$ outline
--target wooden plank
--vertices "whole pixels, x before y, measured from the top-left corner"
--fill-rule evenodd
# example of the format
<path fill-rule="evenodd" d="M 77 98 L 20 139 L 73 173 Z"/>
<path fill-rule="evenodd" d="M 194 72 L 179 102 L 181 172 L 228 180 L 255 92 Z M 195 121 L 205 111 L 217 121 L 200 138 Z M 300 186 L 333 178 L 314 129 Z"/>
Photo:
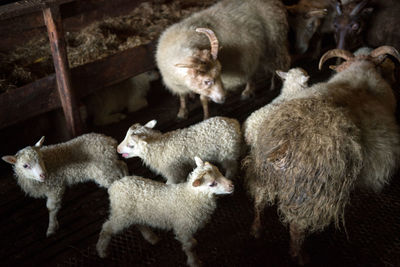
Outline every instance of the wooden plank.
<path fill-rule="evenodd" d="M 40 11 L 50 5 L 61 5 L 61 4 L 75 1 L 77 0 L 23 0 L 9 4 L 1 6 L 0 7 L 0 16 L 1 20 L 32 13 L 35 12 Z"/>
<path fill-rule="evenodd" d="M 74 92 L 71 85 L 69 67 L 66 49 L 59 6 L 54 5 L 44 9 L 43 13 L 48 32 L 54 65 L 56 73 L 57 86 L 60 98 L 67 124 L 67 126 L 72 136 L 76 136 L 82 133 L 82 124 L 77 103 Z"/>
<path fill-rule="evenodd" d="M 71 74 L 74 88 L 78 98 L 84 97 L 98 89 L 108 86 L 151 69 L 155 67 L 153 55 L 154 48 L 154 44 L 150 44 L 129 49 L 101 60 L 86 64 L 72 69 Z M 56 81 L 55 74 L 50 75 L 24 86 L 8 91 L 0 95 L 0 129 L 38 115 L 61 107 L 61 103 L 56 88 Z"/>

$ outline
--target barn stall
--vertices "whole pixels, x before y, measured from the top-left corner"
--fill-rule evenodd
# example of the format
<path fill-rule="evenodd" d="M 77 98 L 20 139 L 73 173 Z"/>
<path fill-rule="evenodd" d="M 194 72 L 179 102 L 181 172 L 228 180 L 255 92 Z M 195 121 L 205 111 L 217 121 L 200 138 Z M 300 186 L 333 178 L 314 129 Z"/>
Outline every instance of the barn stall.
<path fill-rule="evenodd" d="M 1 155 L 13 154 L 22 147 L 33 144 L 44 134 L 47 144 L 57 143 L 86 132 L 100 132 L 121 141 L 130 125 L 136 122 L 144 123 L 153 119 L 158 119 L 157 130 L 166 131 L 186 127 L 200 121 L 202 117 L 201 105 L 197 99 L 190 101 L 189 120 L 177 121 L 178 100 L 164 89 L 160 80 L 152 82 L 147 98 L 149 103 L 146 108 L 127 114 L 127 118 L 115 124 L 100 127 L 82 120 L 80 110 L 82 99 L 92 93 L 148 70 L 155 69 L 154 51 L 157 38 L 165 27 L 189 15 L 210 5 L 216 1 L 129 1 L 29 0 L 0 6 L 1 65 L 0 82 L 0 134 L 2 138 Z M 48 217 L 45 200 L 26 197 L 13 178 L 9 165 L 0 162 L 2 175 L 0 200 L 1 226 L 1 260 L 6 265 L 90 266 L 94 265 L 115 266 L 127 265 L 146 266 L 184 266 L 186 259 L 179 243 L 170 232 L 156 231 L 162 240 L 155 246 L 148 244 L 134 226 L 112 239 L 109 258 L 101 259 L 96 254 L 95 245 L 102 225 L 108 214 L 108 193 L 92 183 L 76 185 L 67 190 L 59 216 L 60 229 L 53 237 L 45 238 Z M 400 193 L 399 174 L 396 174 L 391 184 L 379 195 L 359 190 L 354 193 L 346 214 L 346 226 L 339 231 L 332 226 L 325 231 L 311 236 L 306 242 L 306 248 L 312 257 L 311 265 L 346 266 L 400 266 L 400 247 L 398 233 L 400 229 Z M 287 252 L 289 236 L 287 229 L 280 222 L 274 206 L 265 211 L 265 230 L 260 240 L 253 239 L 249 234 L 253 213 L 252 203 L 244 191 L 239 177 L 234 195 L 219 199 L 217 209 L 210 223 L 197 233 L 197 253 L 206 266 L 263 266 L 294 266 Z M 250 113 L 269 102 L 279 94 L 279 88 L 272 91 L 265 90 L 268 79 L 261 74 L 257 78 L 257 98 L 241 101 L 239 92 L 231 95 L 223 105 L 211 104 L 211 115 L 221 115 L 236 118 L 242 123 Z M 126 160 L 131 173 L 161 180 L 142 164 L 140 159 Z M 318 73 L 316 61 L 305 60 L 297 63 L 312 74 L 312 83 L 327 78 L 331 73 Z"/>

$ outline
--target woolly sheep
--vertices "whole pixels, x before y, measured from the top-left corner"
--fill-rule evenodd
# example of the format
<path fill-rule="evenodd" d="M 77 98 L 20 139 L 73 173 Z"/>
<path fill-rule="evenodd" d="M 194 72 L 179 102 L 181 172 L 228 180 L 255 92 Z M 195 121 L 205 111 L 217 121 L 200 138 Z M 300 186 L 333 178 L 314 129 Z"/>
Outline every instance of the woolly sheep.
<path fill-rule="evenodd" d="M 162 175 L 167 181 L 167 183 L 178 183 L 184 181 L 190 171 L 195 165 L 193 158 L 197 155 L 203 159 L 209 161 L 216 163 L 220 163 L 226 172 L 225 176 L 231 180 L 235 175 L 237 170 L 237 161 L 239 158 L 241 150 L 241 136 L 240 125 L 237 120 L 224 117 L 214 117 L 191 126 L 187 128 L 174 130 L 163 134 L 159 131 L 153 129 L 156 124 L 156 120 L 150 121 L 143 126 L 139 124 L 135 124 L 130 127 L 124 139 L 118 146 L 117 151 L 125 158 L 140 157 L 146 165 L 158 174 Z"/>
<path fill-rule="evenodd" d="M 159 75 L 157 71 L 148 71 L 131 78 L 112 86 L 107 87 L 100 91 L 94 93 L 84 99 L 84 108 L 82 114 L 86 115 L 82 117 L 92 117 L 94 125 L 103 125 L 115 123 L 126 118 L 126 114 L 120 113 L 125 109 L 129 112 L 133 112 L 145 107 L 148 105 L 146 97 L 147 93 L 150 88 L 150 82 L 158 79 Z"/>
<path fill-rule="evenodd" d="M 193 250 L 197 242 L 192 236 L 208 222 L 216 207 L 216 195 L 233 193 L 234 185 L 219 172 L 218 168 L 207 162 L 203 162 L 200 158 L 195 157 L 196 167 L 190 175 L 185 183 L 167 185 L 163 183 L 136 176 L 129 176 L 115 182 L 108 189 L 110 200 L 110 215 L 108 219 L 103 225 L 96 248 L 100 257 L 105 257 L 107 248 L 112 236 L 118 233 L 132 225 L 136 225 L 146 240 L 152 244 L 157 242 L 158 238 L 147 226 L 168 230 L 173 230 L 177 240 L 181 242 L 183 250 L 187 256 L 187 263 L 191 266 L 196 266 L 200 263 Z"/>
<path fill-rule="evenodd" d="M 245 143 L 248 145 L 252 144 L 256 135 L 257 135 L 257 130 L 262 122 L 268 115 L 268 113 L 275 109 L 279 104 L 283 102 L 291 99 L 295 97 L 300 92 L 304 90 L 308 87 L 308 81 L 309 77 L 307 73 L 304 69 L 300 68 L 292 68 L 287 72 L 279 71 L 275 72 L 284 80 L 280 95 L 273 100 L 272 102 L 261 108 L 253 112 L 246 120 L 243 124 L 242 129 L 243 134 Z"/>
<path fill-rule="evenodd" d="M 344 215 L 344 210 L 349 201 L 351 192 L 355 186 L 361 186 L 379 192 L 390 180 L 400 157 L 400 136 L 395 114 L 396 101 L 391 88 L 375 68 L 388 53 L 400 61 L 399 53 L 393 47 L 381 47 L 374 50 L 368 55 L 355 56 L 347 51 L 337 49 L 329 51 L 321 58 L 320 68 L 327 59 L 337 56 L 347 60 L 336 68 L 337 73 L 326 82 L 317 84 L 309 89 L 314 92 L 319 92 L 306 97 L 293 99 L 282 104 L 276 109 L 268 114 L 259 127 L 257 136 L 253 142 L 251 152 L 244 162 L 246 169 L 246 184 L 250 194 L 254 198 L 255 216 L 251 233 L 258 236 L 261 224 L 260 217 L 266 204 L 277 203 L 282 220 L 290 225 L 291 246 L 291 256 L 297 259 L 300 264 L 304 263 L 306 259 L 301 247 L 307 232 L 320 231 L 333 221 L 337 227 Z"/>
<path fill-rule="evenodd" d="M 126 164 L 118 159 L 116 148 L 117 143 L 113 138 L 98 134 L 92 133 L 83 135 L 64 143 L 46 146 L 42 146 L 44 140 L 44 136 L 33 146 L 29 146 L 17 152 L 15 156 L 3 156 L 2 159 L 8 163 L 12 164 L 17 181 L 19 185 L 25 193 L 35 198 L 47 198 L 46 205 L 49 211 L 49 225 L 47 231 L 47 236 L 53 235 L 58 228 L 57 214 L 61 206 L 61 200 L 67 186 L 87 181 L 92 180 L 102 187 L 107 187 L 114 181 L 128 175 L 128 170 Z"/>
<path fill-rule="evenodd" d="M 180 107 L 177 118 L 187 118 L 188 114 L 185 97 L 192 92 L 200 94 L 205 119 L 209 117 L 208 108 L 208 98 L 217 103 L 221 103 L 225 101 L 226 90 L 234 90 L 246 83 L 246 87 L 242 94 L 243 99 L 252 95 L 255 87 L 253 79 L 256 72 L 261 66 L 268 73 L 272 74 L 271 87 L 273 87 L 275 70 L 280 69 L 287 70 L 291 64 L 287 46 L 288 27 L 286 9 L 280 0 L 223 0 L 204 10 L 196 13 L 182 21 L 171 26 L 164 31 L 159 40 L 156 53 L 156 61 L 167 89 L 180 97 Z M 219 52 L 219 45 L 223 46 Z"/>

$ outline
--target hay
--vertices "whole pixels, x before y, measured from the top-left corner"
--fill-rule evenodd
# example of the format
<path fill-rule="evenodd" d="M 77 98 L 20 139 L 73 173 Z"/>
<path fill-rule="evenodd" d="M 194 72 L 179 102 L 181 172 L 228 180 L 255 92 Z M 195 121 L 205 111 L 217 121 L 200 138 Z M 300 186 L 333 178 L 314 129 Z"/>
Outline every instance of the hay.
<path fill-rule="evenodd" d="M 98 60 L 124 50 L 148 43 L 157 39 L 161 32 L 168 26 L 216 2 L 215 0 L 197 1 L 177 0 L 164 4 L 159 4 L 160 1 L 154 0 L 155 1 L 144 2 L 127 15 L 113 18 L 108 18 L 94 23 L 84 28 L 78 32 L 66 32 L 65 37 L 67 45 L 68 58 L 70 67 L 74 67 Z M 43 77 L 54 72 L 51 54 L 46 33 L 44 32 L 40 35 L 23 46 L 18 47 L 7 55 L 0 55 L 0 93 L 10 89 L 18 87 Z"/>

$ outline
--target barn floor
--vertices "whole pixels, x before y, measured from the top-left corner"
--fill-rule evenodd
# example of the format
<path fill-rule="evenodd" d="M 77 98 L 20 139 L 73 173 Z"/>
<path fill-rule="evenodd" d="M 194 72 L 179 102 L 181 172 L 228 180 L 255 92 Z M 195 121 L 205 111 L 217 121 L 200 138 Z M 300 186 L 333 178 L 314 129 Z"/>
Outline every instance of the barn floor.
<path fill-rule="evenodd" d="M 171 232 L 157 231 L 161 238 L 160 242 L 153 246 L 147 243 L 133 226 L 112 239 L 108 258 L 103 260 L 96 255 L 95 246 L 101 226 L 108 214 L 108 197 L 105 189 L 100 189 L 93 183 L 77 185 L 67 190 L 59 216 L 60 229 L 54 236 L 46 238 L 48 215 L 44 200 L 26 197 L 11 177 L 10 167 L 7 172 L 0 173 L 0 261 L 2 266 L 163 266 L 185 266 L 186 257 Z M 306 247 L 311 259 L 310 266 L 400 266 L 400 172 L 380 195 L 362 191 L 354 192 L 351 203 L 346 210 L 346 227 L 337 230 L 332 226 L 320 233 L 311 235 L 306 241 Z M 205 266 L 294 266 L 288 254 L 289 235 L 286 227 L 280 223 L 275 206 L 266 210 L 264 218 L 265 229 L 261 238 L 257 241 L 248 235 L 253 215 L 252 204 L 242 188 L 242 181 L 239 177 L 236 181 L 236 190 L 233 195 L 220 198 L 211 222 L 195 235 L 198 241 L 197 252 Z M 150 106 L 131 115 L 120 123 L 100 128 L 94 128 L 93 131 L 105 133 L 121 141 L 128 127 L 135 122 L 144 123 L 152 119 L 159 120 L 156 128 L 165 131 L 185 127 L 201 120 L 202 114 L 198 98 L 190 103 L 190 120 L 178 122 L 175 120 L 178 104 L 178 100 L 170 95 L 159 83 L 155 83 L 149 95 Z M 237 118 L 242 122 L 252 111 L 272 100 L 280 92 L 264 90 L 266 81 L 260 78 L 256 98 L 241 102 L 239 92 L 232 95 L 224 105 L 211 104 L 211 115 L 223 115 Z M 148 177 L 157 178 L 135 158 L 127 160 L 131 172 Z M 305 68 L 309 70 L 317 65 L 313 62 L 304 64 Z"/>

